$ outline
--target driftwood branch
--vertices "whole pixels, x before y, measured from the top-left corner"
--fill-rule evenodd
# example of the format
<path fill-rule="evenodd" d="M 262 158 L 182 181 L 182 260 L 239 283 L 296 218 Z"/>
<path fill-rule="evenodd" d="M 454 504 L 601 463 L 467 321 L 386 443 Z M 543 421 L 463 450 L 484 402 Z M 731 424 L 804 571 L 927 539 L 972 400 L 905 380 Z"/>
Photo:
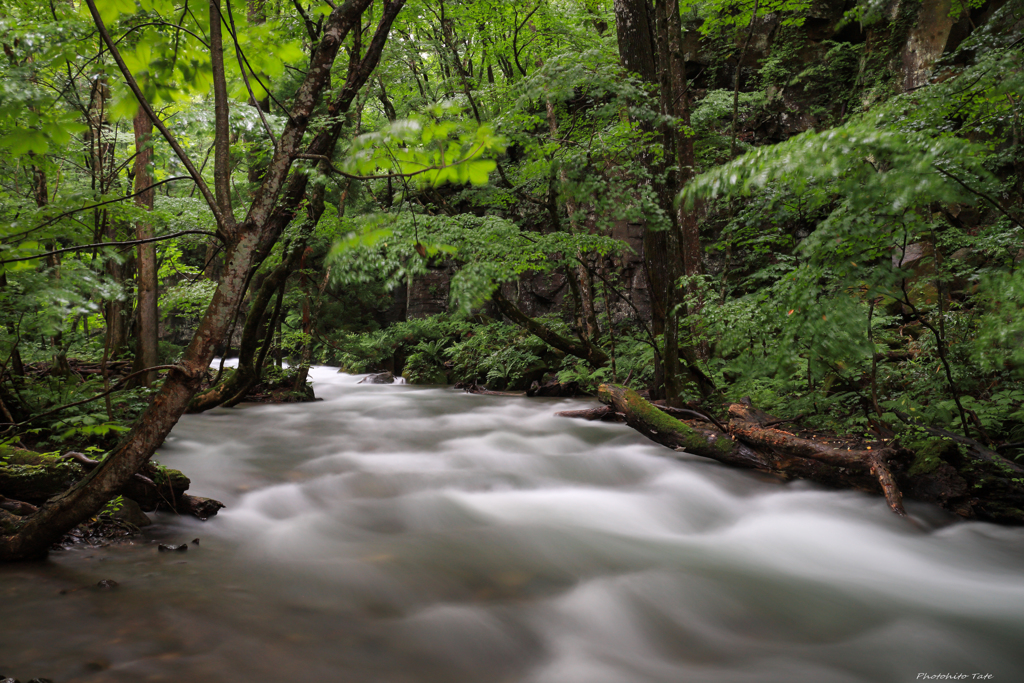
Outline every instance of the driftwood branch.
<path fill-rule="evenodd" d="M 597 420 L 603 415 L 621 413 L 627 424 L 654 441 L 675 450 L 709 458 L 728 465 L 761 471 L 788 479 L 807 479 L 833 488 L 852 489 L 883 495 L 893 512 L 905 517 L 904 497 L 935 504 L 961 517 L 1024 526 L 1024 468 L 972 439 L 940 429 L 915 424 L 903 438 L 906 443 L 891 442 L 874 446 L 863 445 L 852 439 L 805 439 L 776 427 L 783 422 L 745 402 L 729 406 L 728 432 L 713 428 L 703 420 L 679 420 L 623 386 L 601 385 L 598 396 L 608 410 L 566 411 L 563 416 Z M 900 415 L 907 423 L 912 423 L 910 416 Z"/>
<path fill-rule="evenodd" d="M 727 431 L 709 426 L 707 417 L 694 411 L 672 410 L 678 414 L 694 414 L 698 419 L 691 422 L 677 419 L 667 412 L 645 400 L 632 390 L 617 385 L 601 385 L 598 398 L 613 411 L 623 414 L 627 424 L 654 441 L 673 449 L 712 459 L 729 465 L 767 472 L 789 478 L 802 478 L 833 486 L 842 486 L 881 492 L 894 512 L 905 517 L 901 493 L 888 461 L 899 453 L 891 448 L 856 450 L 801 438 L 772 426 L 781 422 L 749 405 L 736 403 L 729 408 L 730 418 Z M 576 411 L 592 413 L 597 411 Z"/>

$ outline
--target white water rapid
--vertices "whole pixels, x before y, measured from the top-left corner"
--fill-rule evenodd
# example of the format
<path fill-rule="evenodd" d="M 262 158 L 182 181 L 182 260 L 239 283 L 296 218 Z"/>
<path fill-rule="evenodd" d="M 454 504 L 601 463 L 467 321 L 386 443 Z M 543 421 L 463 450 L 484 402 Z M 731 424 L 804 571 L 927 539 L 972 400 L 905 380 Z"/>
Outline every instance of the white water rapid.
<path fill-rule="evenodd" d="M 46 563 L 0 566 L 0 673 L 20 678 L 47 677 L 56 682 L 377 683 L 911 683 L 924 674 L 966 674 L 961 680 L 1024 681 L 1024 530 L 950 520 L 928 506 L 909 506 L 928 531 L 917 530 L 889 512 L 882 498 L 800 484 L 780 485 L 694 457 L 677 458 L 626 427 L 552 417 L 555 411 L 587 406 L 580 401 L 466 395 L 449 389 L 355 384 L 358 378 L 320 367 L 311 373 L 320 403 L 248 406 L 183 418 L 156 458 L 192 478 L 192 493 L 222 500 L 228 507 L 206 523 L 163 515 L 132 545 L 54 552 Z M 185 553 L 157 553 L 156 543 L 183 543 L 199 538 Z M 111 590 L 95 587 L 104 578 L 120 584 Z"/>

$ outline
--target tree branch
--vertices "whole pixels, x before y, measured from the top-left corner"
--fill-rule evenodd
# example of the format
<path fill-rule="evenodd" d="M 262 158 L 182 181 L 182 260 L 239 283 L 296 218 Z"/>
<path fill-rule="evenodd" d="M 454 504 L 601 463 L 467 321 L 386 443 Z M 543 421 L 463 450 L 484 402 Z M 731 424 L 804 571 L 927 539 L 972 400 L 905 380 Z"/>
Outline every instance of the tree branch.
<path fill-rule="evenodd" d="M 80 211 L 88 211 L 108 204 L 115 203 L 131 199 L 156 187 L 169 182 L 180 180 L 191 179 L 187 176 L 176 176 L 150 185 L 129 195 L 91 205 L 70 210 L 57 215 L 51 218 L 37 226 L 17 234 L 8 236 L 8 239 L 12 238 L 25 236 L 33 232 L 49 225 L 55 222 L 61 218 L 69 216 Z"/>
<path fill-rule="evenodd" d="M 124 78 L 141 106 L 173 150 L 199 188 L 216 219 L 219 227 L 226 227 L 226 223 L 215 198 L 199 172 L 195 167 L 190 158 L 167 127 L 157 116 L 151 105 L 145 97 L 138 83 L 126 65 L 99 13 L 94 0 L 86 0 L 89 9 L 95 24 Z"/>
<path fill-rule="evenodd" d="M 128 380 L 139 375 L 153 371 L 167 369 L 176 369 L 184 371 L 183 367 L 176 365 L 159 365 L 140 370 L 132 373 L 126 376 L 110 389 L 86 399 L 63 405 L 31 417 L 21 422 L 13 424 L 7 423 L 9 426 L 5 432 L 9 431 L 14 428 L 22 426 L 38 419 L 64 410 L 73 407 L 91 402 L 97 400 L 106 396 L 125 387 Z"/>
<path fill-rule="evenodd" d="M 198 234 L 217 237 L 216 233 L 200 230 L 186 230 L 166 235 L 143 239 L 120 241 L 102 242 L 59 249 L 30 256 L 10 259 L 0 260 L 0 265 L 10 263 L 34 260 L 64 253 L 82 251 L 98 248 L 117 246 L 130 246 L 166 240 L 189 234 Z"/>
<path fill-rule="evenodd" d="M 969 192 L 987 201 L 995 208 L 1019 227 L 1024 228 L 1024 224 L 1019 220 L 1008 212 L 999 201 L 993 198 L 985 192 L 972 188 L 959 178 L 951 173 L 943 169 L 937 165 L 932 165 L 939 173 L 955 182 Z"/>

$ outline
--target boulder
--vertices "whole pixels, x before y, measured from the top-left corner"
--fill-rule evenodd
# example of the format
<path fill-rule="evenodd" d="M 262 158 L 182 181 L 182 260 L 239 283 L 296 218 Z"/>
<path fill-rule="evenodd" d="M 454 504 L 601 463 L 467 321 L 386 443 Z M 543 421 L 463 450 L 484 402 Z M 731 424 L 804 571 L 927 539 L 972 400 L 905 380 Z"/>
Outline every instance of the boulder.
<path fill-rule="evenodd" d="M 129 498 L 124 498 L 121 507 L 112 516 L 118 520 L 139 528 L 151 525 L 152 521 L 142 510 L 138 503 Z"/>

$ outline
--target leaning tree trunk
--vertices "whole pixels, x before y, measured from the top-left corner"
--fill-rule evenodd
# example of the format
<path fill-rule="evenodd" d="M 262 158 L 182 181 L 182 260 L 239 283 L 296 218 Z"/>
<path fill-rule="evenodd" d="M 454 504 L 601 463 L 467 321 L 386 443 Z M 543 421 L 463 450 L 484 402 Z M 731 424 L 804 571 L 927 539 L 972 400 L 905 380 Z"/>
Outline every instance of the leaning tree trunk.
<path fill-rule="evenodd" d="M 103 462 L 71 489 L 50 499 L 33 515 L 24 518 L 0 514 L 0 560 L 24 559 L 44 555 L 49 546 L 65 532 L 93 514 L 122 489 L 164 440 L 198 389 L 217 348 L 226 333 L 245 282 L 245 278 L 259 242 L 259 232 L 256 225 L 246 224 L 229 246 L 224 274 L 204 317 L 181 361 L 170 373 L 150 405 L 126 438 Z"/>
<path fill-rule="evenodd" d="M 563 337 L 553 330 L 529 317 L 503 295 L 499 287 L 492 296 L 492 300 L 501 314 L 530 332 L 551 346 L 568 354 L 585 360 L 592 366 L 596 368 L 602 367 L 610 363 L 610 358 L 599 348 L 586 338 L 576 341 Z"/>
<path fill-rule="evenodd" d="M 267 310 L 275 295 L 294 270 L 306 246 L 303 238 L 299 244 L 290 249 L 285 259 L 263 280 L 252 303 L 244 325 L 239 348 L 239 356 L 237 368 L 225 380 L 196 396 L 188 412 L 197 413 L 222 405 L 226 406 L 237 405 L 259 381 L 262 369 L 256 357 L 263 335 L 268 341 L 273 333 L 272 325 L 267 324 Z M 260 334 L 265 330 L 265 335 Z"/>
<path fill-rule="evenodd" d="M 227 333 L 244 292 L 250 267 L 268 252 L 294 214 L 304 194 L 306 174 L 289 173 L 294 159 L 298 154 L 311 116 L 329 79 L 338 50 L 352 28 L 358 28 L 371 0 L 348 0 L 331 11 L 302 83 L 296 92 L 291 110 L 264 180 L 251 205 L 245 220 L 237 224 L 230 212 L 229 185 L 217 182 L 218 196 L 214 197 L 180 146 L 158 120 L 154 120 L 199 185 L 210 209 L 218 219 L 218 234 L 225 244 L 225 263 L 220 282 L 189 346 L 129 433 L 99 466 L 66 492 L 52 498 L 31 514 L 21 517 L 0 508 L 0 561 L 20 560 L 43 556 L 49 547 L 66 532 L 101 509 L 151 457 L 189 405 L 204 378 L 215 353 Z M 354 73 L 349 73 L 349 83 L 365 82 L 376 66 L 392 23 L 404 4 L 404 0 L 385 2 L 371 48 Z M 157 118 L 124 62 L 93 0 L 86 0 L 93 20 L 127 82 L 151 118 Z M 331 153 L 340 128 L 336 125 L 318 134 L 305 148 L 306 152 L 322 156 Z M 347 88 L 327 106 L 329 116 L 346 110 L 355 94 Z M 219 108 L 225 98 L 214 89 Z M 216 117 L 226 119 L 227 111 L 218 111 Z M 211 2 L 211 13 L 220 8 Z"/>
<path fill-rule="evenodd" d="M 729 406 L 729 422 L 724 425 L 693 411 L 667 409 L 675 414 L 693 414 L 698 420 L 679 420 L 625 387 L 605 384 L 599 388 L 599 399 L 609 407 L 566 416 L 608 420 L 620 416 L 627 424 L 654 441 L 672 449 L 712 459 L 736 467 L 754 469 L 788 479 L 805 479 L 836 488 L 850 488 L 884 495 L 892 511 L 904 516 L 903 497 L 934 503 L 962 517 L 1019 525 L 1024 524 L 1024 469 L 973 441 L 938 429 L 921 428 L 922 437 L 901 446 L 859 448 L 843 443 L 838 445 L 802 438 L 776 427 L 782 422 L 744 402 Z"/>

